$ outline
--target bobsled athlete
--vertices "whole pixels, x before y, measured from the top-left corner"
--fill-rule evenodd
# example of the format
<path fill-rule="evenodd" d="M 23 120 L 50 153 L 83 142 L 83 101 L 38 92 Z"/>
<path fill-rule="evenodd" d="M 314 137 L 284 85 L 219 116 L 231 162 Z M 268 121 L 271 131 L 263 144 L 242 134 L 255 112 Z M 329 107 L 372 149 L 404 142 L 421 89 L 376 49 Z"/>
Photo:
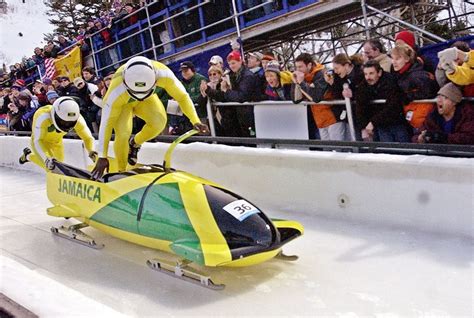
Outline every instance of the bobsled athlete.
<path fill-rule="evenodd" d="M 183 86 L 170 69 L 160 62 L 150 60 L 144 57 L 134 57 L 116 71 L 103 101 L 102 115 L 99 133 L 99 143 L 98 148 L 99 158 L 92 172 L 93 178 L 99 179 L 109 167 L 108 154 L 108 148 L 113 129 L 115 135 L 114 150 L 119 172 L 126 170 L 127 162 L 131 165 L 136 165 L 138 151 L 143 143 L 157 136 L 164 128 L 167 121 L 167 114 L 162 103 L 154 92 L 156 88 L 161 87 L 179 104 L 182 111 L 189 118 L 195 129 L 203 133 L 208 131 L 207 125 L 201 123 L 190 98 Z M 145 124 L 140 132 L 136 134 L 134 138 L 130 138 L 132 130 L 132 120 L 134 115 L 144 120 Z"/>
<path fill-rule="evenodd" d="M 59 97 L 53 104 L 39 108 L 34 115 L 33 119 L 31 141 L 31 148 L 25 148 L 22 155 L 19 160 L 21 165 L 29 161 L 33 162 L 46 169 L 54 169 L 54 160 L 64 161 L 64 148 L 62 139 L 66 133 L 73 129 L 83 141 L 90 158 L 94 161 L 97 157 L 97 153 L 94 149 L 94 139 L 84 119 L 80 114 L 79 106 L 73 98 L 69 97 Z"/>

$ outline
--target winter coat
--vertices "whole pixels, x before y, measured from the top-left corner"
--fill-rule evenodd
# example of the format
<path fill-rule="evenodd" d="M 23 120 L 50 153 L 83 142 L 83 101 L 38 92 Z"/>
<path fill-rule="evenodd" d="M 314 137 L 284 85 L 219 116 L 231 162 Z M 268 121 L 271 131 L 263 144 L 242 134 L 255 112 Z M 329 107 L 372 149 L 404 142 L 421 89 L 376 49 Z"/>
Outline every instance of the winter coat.
<path fill-rule="evenodd" d="M 230 74 L 230 80 L 232 89 L 229 89 L 225 92 L 219 90 L 215 90 L 209 96 L 217 101 L 222 102 L 238 102 L 240 103 L 253 101 L 257 101 L 261 95 L 258 89 L 257 83 L 258 79 L 254 74 L 245 67 L 241 66 L 243 67 L 236 73 L 232 72 Z"/>
<path fill-rule="evenodd" d="M 97 91 L 98 91 L 98 87 L 96 85 L 89 83 L 85 83 L 88 84 L 82 87 L 82 88 L 77 90 L 77 94 L 80 99 L 80 104 L 79 104 L 81 112 L 97 112 L 100 108 L 92 101 L 91 96 L 92 95 Z"/>
<path fill-rule="evenodd" d="M 386 54 L 381 54 L 375 58 L 373 59 L 379 63 L 382 69 L 386 72 L 390 72 L 391 70 L 392 65 L 392 61 L 390 57 Z"/>
<path fill-rule="evenodd" d="M 107 28 L 100 30 L 99 34 L 103 42 L 103 47 L 107 46 L 113 43 L 114 42 L 112 36 L 111 31 Z"/>
<path fill-rule="evenodd" d="M 196 72 L 193 77 L 188 80 L 184 79 L 182 81 L 183 84 L 193 103 L 194 104 L 199 117 L 203 118 L 207 117 L 206 104 L 207 99 L 201 95 L 200 88 L 201 81 L 207 81 L 207 79 L 202 75 Z"/>
<path fill-rule="evenodd" d="M 446 142 L 450 144 L 465 144 L 474 145 L 474 105 L 469 103 L 457 104 L 453 120 L 453 131 L 446 134 L 443 130 L 443 125 L 445 122 L 444 118 L 440 115 L 436 109 L 428 116 L 421 130 L 421 132 L 425 130 L 433 135 L 437 135 L 439 140 L 435 140 L 432 142 Z M 413 142 L 417 142 L 419 134 L 416 134 L 413 138 Z"/>
<path fill-rule="evenodd" d="M 452 81 L 454 83 L 458 85 L 466 85 L 473 84 L 474 82 L 474 50 L 470 50 L 468 58 L 468 61 L 464 63 L 460 66 L 456 66 L 455 72 L 451 74 L 446 74 L 448 79 Z"/>
<path fill-rule="evenodd" d="M 265 77 L 265 73 L 262 67 L 255 67 L 257 68 L 249 69 L 258 79 L 257 83 L 258 87 L 257 90 L 263 94 L 265 94 L 265 92 L 267 85 L 266 79 Z M 263 99 L 263 95 L 261 98 Z"/>
<path fill-rule="evenodd" d="M 60 86 L 59 88 L 58 86 L 57 92 L 60 97 L 65 96 L 79 96 L 78 90 L 71 82 L 68 86 L 64 87 Z"/>
<path fill-rule="evenodd" d="M 342 94 L 344 86 L 347 83 L 352 91 L 355 97 L 361 84 L 365 82 L 364 74 L 359 64 L 354 64 L 352 71 L 343 78 L 336 74 L 334 74 L 334 81 L 333 85 L 328 85 L 328 95 L 337 100 L 345 100 Z M 345 115 L 346 109 L 345 103 L 344 105 L 332 105 L 331 109 L 337 121 L 347 121 L 347 116 Z M 353 111 L 355 112 L 355 108 Z"/>
<path fill-rule="evenodd" d="M 423 66 L 420 62 L 416 61 L 415 64 L 408 64 L 400 70 L 393 73 L 399 86 L 403 92 L 403 101 L 405 118 L 413 128 L 418 129 L 421 127 L 429 113 L 433 110 L 433 103 L 411 103 L 415 100 L 428 99 L 434 98 L 436 96 L 438 89 L 437 83 L 432 74 L 424 70 Z"/>
<path fill-rule="evenodd" d="M 291 85 L 289 84 L 285 84 L 281 85 L 278 87 L 273 87 L 268 84 L 265 91 L 265 100 L 266 100 L 286 101 L 291 99 Z"/>
<path fill-rule="evenodd" d="M 403 102 L 405 105 L 409 103 L 414 100 L 426 99 L 430 99 L 435 97 L 438 89 L 438 87 L 433 75 L 424 70 L 423 66 L 420 62 L 416 61 L 415 63 L 410 65 L 406 70 L 394 71 L 393 73 L 396 79 L 399 86 L 404 93 L 404 97 Z"/>
<path fill-rule="evenodd" d="M 386 127 L 395 125 L 404 124 L 402 102 L 402 93 L 395 80 L 390 73 L 383 72 L 382 76 L 375 85 L 370 85 L 365 81 L 360 85 L 356 93 L 355 97 L 357 105 L 356 110 L 356 119 L 359 129 L 364 129 L 370 121 L 375 128 L 382 127 Z M 377 99 L 383 99 L 387 102 L 383 104 L 374 104 L 370 102 Z"/>
<path fill-rule="evenodd" d="M 316 64 L 311 71 L 311 72 L 305 75 L 305 80 L 300 85 L 301 89 L 309 95 L 315 103 L 320 102 L 325 96 L 328 91 L 328 85 L 324 78 L 324 66 L 320 64 Z M 314 120 L 318 128 L 325 128 L 337 122 L 339 117 L 335 115 L 330 105 L 313 105 L 311 109 Z M 296 84 L 292 84 L 291 93 L 291 98 L 294 103 L 298 103 L 305 99 L 304 96 L 299 97 L 300 93 L 297 92 L 298 89 Z"/>

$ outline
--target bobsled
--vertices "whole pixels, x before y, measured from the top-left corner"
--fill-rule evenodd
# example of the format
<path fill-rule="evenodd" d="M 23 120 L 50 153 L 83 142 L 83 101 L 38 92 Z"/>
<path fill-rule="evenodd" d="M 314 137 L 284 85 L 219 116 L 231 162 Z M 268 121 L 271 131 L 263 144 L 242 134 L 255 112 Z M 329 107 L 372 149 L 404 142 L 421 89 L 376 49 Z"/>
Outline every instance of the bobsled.
<path fill-rule="evenodd" d="M 223 285 L 216 284 L 206 275 L 192 269 L 188 265 L 192 263 L 207 267 L 228 266 L 247 266 L 257 264 L 276 257 L 288 260 L 296 260 L 297 256 L 288 256 L 282 253 L 282 246 L 303 234 L 303 226 L 295 221 L 271 219 L 255 204 L 218 184 L 183 171 L 171 169 L 171 155 L 177 144 L 198 131 L 190 131 L 174 141 L 167 150 L 163 164 L 141 164 L 125 172 L 110 172 L 98 180 L 92 180 L 90 171 L 77 168 L 57 161 L 54 168 L 47 173 L 47 196 L 53 206 L 46 210 L 50 216 L 78 219 L 80 224 L 50 228 L 53 234 L 96 249 L 104 247 L 80 229 L 89 226 L 121 239 L 151 248 L 176 254 L 180 259 L 174 266 L 161 260 L 149 260 L 147 263 L 150 268 L 214 289 L 222 289 Z"/>

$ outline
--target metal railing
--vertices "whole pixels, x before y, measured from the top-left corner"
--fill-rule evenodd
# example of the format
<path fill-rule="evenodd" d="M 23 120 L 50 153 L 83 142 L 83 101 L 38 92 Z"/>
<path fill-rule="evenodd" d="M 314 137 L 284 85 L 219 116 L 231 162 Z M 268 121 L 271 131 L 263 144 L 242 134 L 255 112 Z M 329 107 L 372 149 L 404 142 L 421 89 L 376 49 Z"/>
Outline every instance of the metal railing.
<path fill-rule="evenodd" d="M 296 104 L 291 101 L 274 101 L 252 102 L 246 102 L 242 103 L 234 102 L 228 102 L 224 103 L 220 102 L 211 102 L 208 98 L 207 111 L 209 123 L 211 132 L 211 136 L 216 137 L 214 113 L 212 110 L 212 106 L 226 107 L 265 106 L 281 106 L 304 107 L 318 105 L 332 106 L 337 105 L 345 105 L 347 113 L 352 113 L 352 104 L 350 99 L 346 98 L 345 100 L 334 100 L 322 101 L 317 103 L 304 101 Z M 354 120 L 352 115 L 347 118 L 352 140 L 354 142 L 356 141 Z M 423 100 L 415 100 L 411 103 L 436 103 L 436 99 L 425 99 Z M 379 99 L 371 101 L 371 103 L 378 104 L 386 103 L 386 100 Z M 474 101 L 474 97 L 464 97 L 463 101 Z M 255 127 L 257 132 L 259 130 Z"/>

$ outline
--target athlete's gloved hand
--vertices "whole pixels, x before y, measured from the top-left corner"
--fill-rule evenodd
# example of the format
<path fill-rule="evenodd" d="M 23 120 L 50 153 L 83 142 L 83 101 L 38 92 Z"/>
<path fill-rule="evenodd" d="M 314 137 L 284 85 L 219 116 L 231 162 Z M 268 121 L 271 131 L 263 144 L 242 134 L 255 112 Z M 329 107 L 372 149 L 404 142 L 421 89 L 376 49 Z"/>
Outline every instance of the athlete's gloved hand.
<path fill-rule="evenodd" d="M 90 159 L 94 162 L 96 162 L 96 161 L 98 157 L 98 153 L 95 151 L 90 151 L 88 155 Z"/>
<path fill-rule="evenodd" d="M 107 158 L 98 158 L 98 159 L 94 168 L 92 171 L 92 177 L 95 181 L 96 180 L 102 177 L 105 171 L 109 172 L 109 162 Z"/>
<path fill-rule="evenodd" d="M 46 158 L 45 163 L 46 168 L 49 170 L 53 170 L 55 167 L 57 160 L 53 158 Z"/>
<path fill-rule="evenodd" d="M 208 126 L 202 123 L 198 123 L 194 124 L 193 128 L 197 130 L 202 134 L 207 134 L 209 133 L 209 129 Z"/>

